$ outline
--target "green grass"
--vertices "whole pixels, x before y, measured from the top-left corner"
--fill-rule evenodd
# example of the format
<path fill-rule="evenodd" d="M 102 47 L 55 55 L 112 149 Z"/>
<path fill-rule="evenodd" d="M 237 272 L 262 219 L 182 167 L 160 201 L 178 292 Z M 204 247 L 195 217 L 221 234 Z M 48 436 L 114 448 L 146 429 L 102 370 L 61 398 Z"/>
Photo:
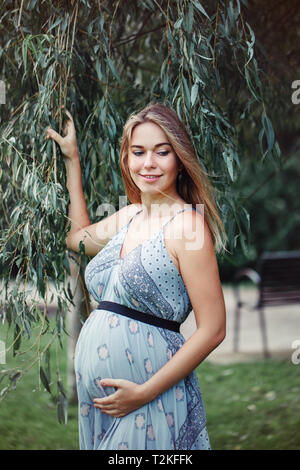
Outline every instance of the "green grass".
<path fill-rule="evenodd" d="M 290 361 L 263 360 L 258 362 L 227 365 L 212 364 L 206 361 L 198 367 L 197 372 L 207 414 L 207 425 L 212 448 L 228 450 L 235 449 L 300 449 L 300 365 L 295 365 Z M 0 403 L 0 450 L 11 450 L 15 449 L 68 450 L 78 449 L 78 435 L 77 404 L 69 406 L 68 421 L 67 426 L 58 422 L 55 401 L 40 382 L 36 364 L 20 381 L 14 389 Z M 60 370 L 65 385 L 66 381 L 66 350 L 52 348 L 50 355 L 52 367 L 52 392 L 56 396 L 56 379 L 57 357 L 60 364 Z M 7 364 L 0 365 L 0 369 L 12 367 L 16 362 L 25 364 L 25 356 L 13 358 L 10 352 L 7 357 Z M 0 339 L 3 339 L 3 326 L 0 326 Z M 0 394 L 5 385 L 4 379 L 0 385 Z M 42 344 L 46 344 L 47 338 L 43 338 Z M 29 345 L 24 342 L 23 349 Z"/>
<path fill-rule="evenodd" d="M 225 366 L 204 362 L 197 370 L 200 385 L 207 411 L 207 426 L 210 437 L 212 448 L 222 450 L 240 449 L 245 450 L 285 450 L 300 449 L 300 365 L 294 365 L 291 361 L 263 360 L 258 362 L 235 364 Z"/>
<path fill-rule="evenodd" d="M 8 392 L 0 402 L 0 450 L 69 450 L 78 449 L 78 429 L 77 404 L 68 404 L 68 421 L 66 425 L 59 423 L 57 415 L 57 378 L 61 378 L 66 389 L 66 373 L 67 369 L 66 352 L 66 334 L 63 340 L 64 349 L 60 348 L 58 341 L 51 346 L 50 351 L 51 376 L 50 383 L 51 394 L 47 392 L 40 379 L 38 364 L 33 365 L 17 384 L 15 389 Z M 6 365 L 0 365 L 0 370 L 14 368 L 24 369 L 33 362 L 36 356 L 36 346 L 26 354 L 17 355 L 14 359 L 11 350 L 6 356 Z M 32 341 L 22 340 L 21 351 L 27 350 L 38 337 L 39 327 L 34 329 Z M 11 343 L 11 333 L 7 338 L 5 333 L 7 329 L 0 325 L 0 339 L 5 340 L 7 345 Z M 41 336 L 41 351 L 49 341 L 51 336 Z M 4 378 L 0 386 L 0 393 L 9 382 Z M 47 369 L 44 355 L 41 363 L 44 369 Z M 55 323 L 51 322 L 52 328 Z"/>

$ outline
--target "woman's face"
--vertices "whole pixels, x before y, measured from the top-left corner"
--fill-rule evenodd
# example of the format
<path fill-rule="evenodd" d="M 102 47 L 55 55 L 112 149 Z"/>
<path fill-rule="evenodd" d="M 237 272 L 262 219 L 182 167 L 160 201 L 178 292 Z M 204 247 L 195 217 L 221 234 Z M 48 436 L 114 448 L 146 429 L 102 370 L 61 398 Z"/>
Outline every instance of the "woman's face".
<path fill-rule="evenodd" d="M 176 193 L 176 179 L 178 171 L 178 159 L 163 130 L 157 125 L 151 122 L 147 122 L 138 125 L 134 128 L 128 151 L 128 163 L 129 171 L 133 181 L 142 193 L 161 193 L 167 195 Z"/>

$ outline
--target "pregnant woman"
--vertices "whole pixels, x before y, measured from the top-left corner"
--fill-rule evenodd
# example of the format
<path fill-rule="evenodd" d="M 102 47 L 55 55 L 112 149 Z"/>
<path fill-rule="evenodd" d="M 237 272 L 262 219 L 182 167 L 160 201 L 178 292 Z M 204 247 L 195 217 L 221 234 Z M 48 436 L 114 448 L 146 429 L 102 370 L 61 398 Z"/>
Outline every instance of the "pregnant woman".
<path fill-rule="evenodd" d="M 224 229 L 218 213 L 210 183 L 197 158 L 186 128 L 173 110 L 161 104 L 152 104 L 136 114 L 131 115 L 124 126 L 120 151 L 120 166 L 128 198 L 132 202 L 94 225 L 90 223 L 82 187 L 80 162 L 73 119 L 69 111 L 63 137 L 48 127 L 46 136 L 55 140 L 60 146 L 65 159 L 67 175 L 67 186 L 70 196 L 69 216 L 71 227 L 66 239 L 68 248 L 78 252 L 80 241 L 84 244 L 86 254 L 93 257 L 86 267 L 85 282 L 90 293 L 98 303 L 98 307 L 91 313 L 81 329 L 75 352 L 75 362 L 79 407 L 80 448 L 100 450 L 131 450 L 160 449 L 193 450 L 210 449 L 205 409 L 196 374 L 195 369 L 225 337 L 225 307 L 215 252 L 223 247 Z M 198 328 L 186 341 L 178 328 L 192 310 Z"/>

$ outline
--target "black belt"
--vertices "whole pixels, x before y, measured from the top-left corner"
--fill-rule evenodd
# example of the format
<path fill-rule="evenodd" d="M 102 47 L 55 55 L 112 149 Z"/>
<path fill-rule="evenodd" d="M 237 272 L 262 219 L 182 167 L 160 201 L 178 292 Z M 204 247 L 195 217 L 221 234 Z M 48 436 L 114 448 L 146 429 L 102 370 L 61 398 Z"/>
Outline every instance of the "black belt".
<path fill-rule="evenodd" d="M 165 319 L 153 316 L 150 315 L 117 303 L 109 301 L 101 301 L 97 307 L 99 309 L 108 310 L 142 322 L 153 325 L 159 327 L 169 329 L 173 331 L 180 332 L 179 327 L 180 329 L 180 323 L 175 321 Z"/>

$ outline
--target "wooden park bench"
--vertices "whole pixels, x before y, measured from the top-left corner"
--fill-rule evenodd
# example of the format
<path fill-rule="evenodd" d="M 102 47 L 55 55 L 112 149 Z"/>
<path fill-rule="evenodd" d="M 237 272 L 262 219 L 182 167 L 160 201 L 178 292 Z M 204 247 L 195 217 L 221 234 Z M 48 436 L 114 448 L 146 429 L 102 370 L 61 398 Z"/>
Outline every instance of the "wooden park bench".
<path fill-rule="evenodd" d="M 245 268 L 238 271 L 234 277 L 233 286 L 236 301 L 236 305 L 234 319 L 234 352 L 238 351 L 239 332 L 241 312 L 242 306 L 250 310 L 257 310 L 259 314 L 259 318 L 262 337 L 264 357 L 270 357 L 267 344 L 267 336 L 264 312 L 264 307 L 272 307 L 300 303 L 300 251 L 295 251 L 287 252 L 283 251 L 281 252 L 265 252 L 260 258 L 258 264 L 257 271 L 249 268 Z M 253 282 L 257 286 L 258 292 L 258 297 L 257 302 L 253 305 L 242 301 L 240 295 L 239 284 L 243 279 L 247 279 Z"/>

